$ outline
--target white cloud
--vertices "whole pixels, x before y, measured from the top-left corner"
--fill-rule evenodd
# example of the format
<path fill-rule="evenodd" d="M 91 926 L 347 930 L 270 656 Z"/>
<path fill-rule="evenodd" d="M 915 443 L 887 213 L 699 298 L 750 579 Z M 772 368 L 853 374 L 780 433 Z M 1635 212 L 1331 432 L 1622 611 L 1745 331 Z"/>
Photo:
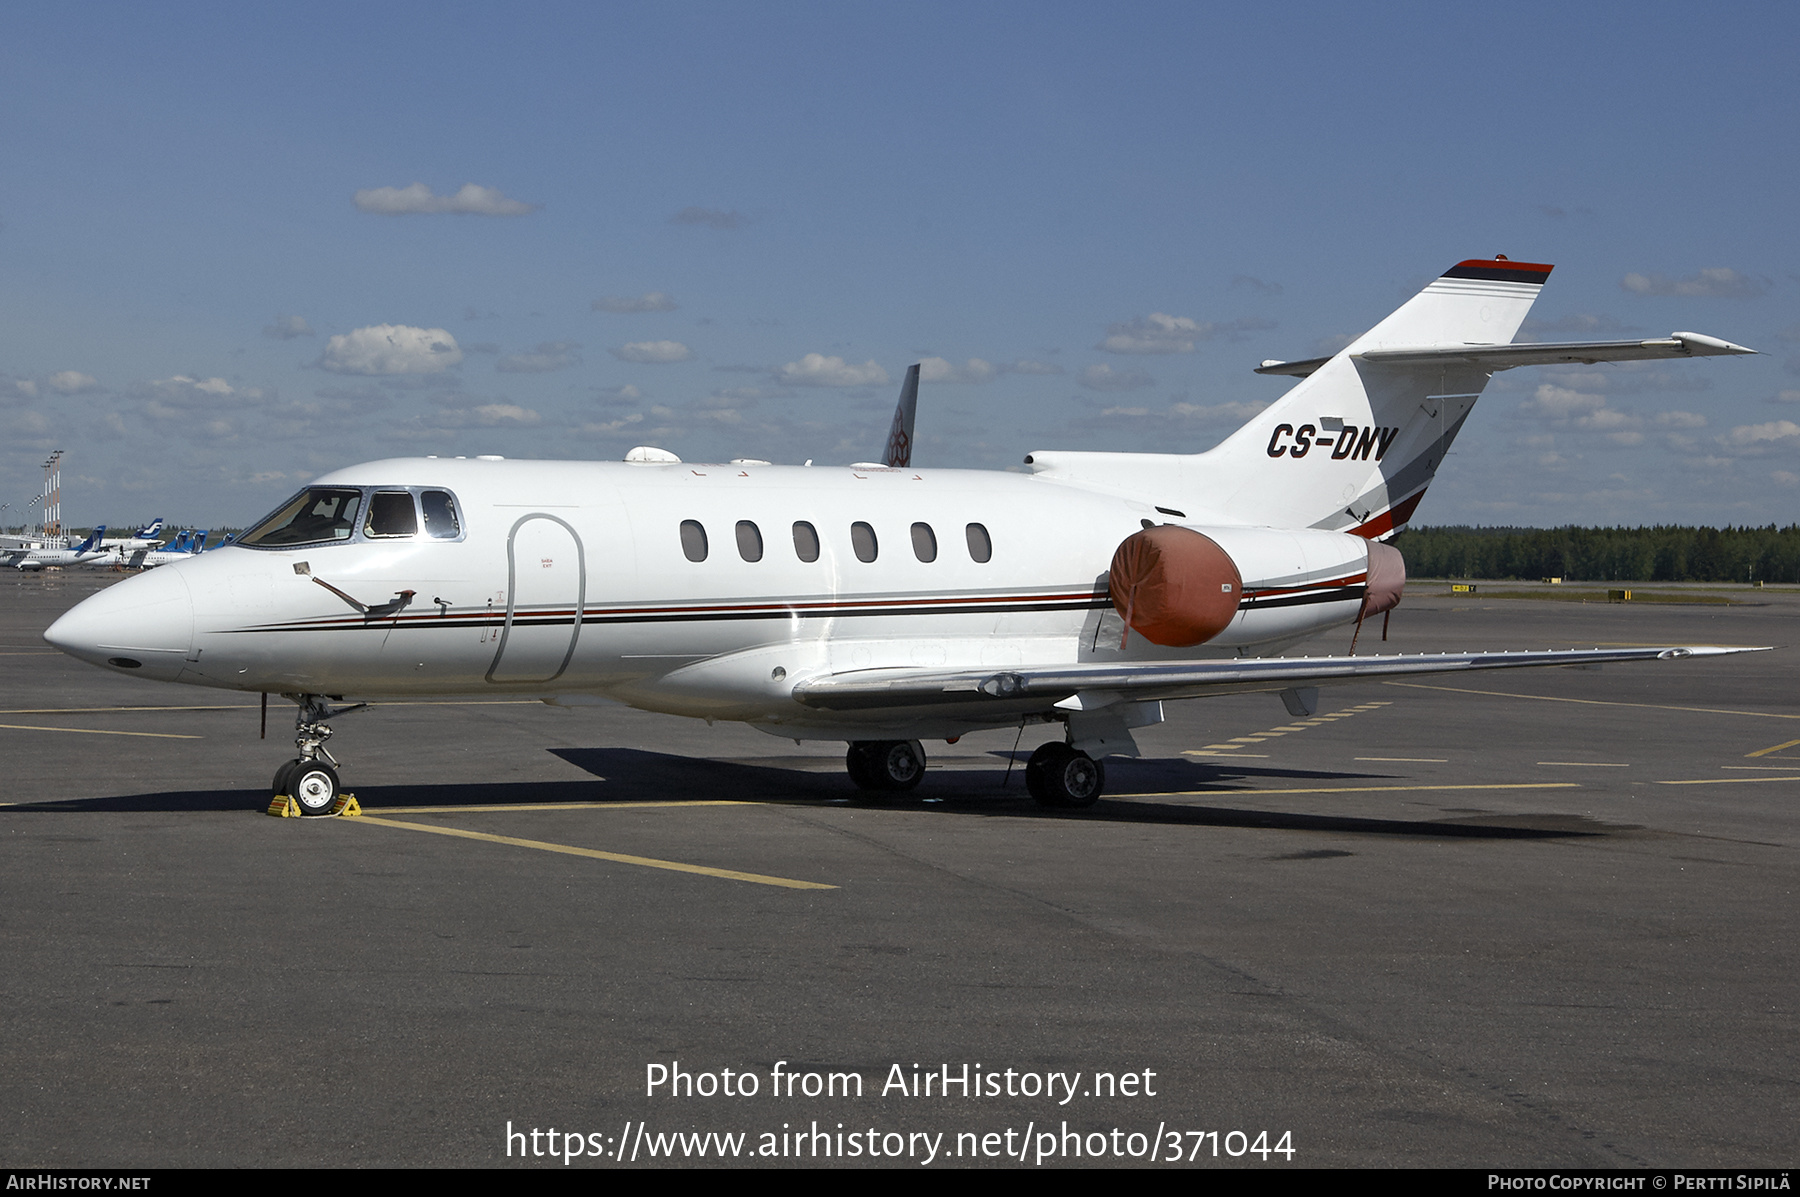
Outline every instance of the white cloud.
<path fill-rule="evenodd" d="M 1203 326 L 1191 318 L 1170 316 L 1163 313 L 1153 313 L 1130 323 L 1116 323 L 1109 326 L 1109 334 L 1096 348 L 1115 353 L 1128 354 L 1160 354 L 1193 352 L 1197 339 L 1205 339 L 1211 336 L 1211 325 Z"/>
<path fill-rule="evenodd" d="M 491 216 L 521 216 L 536 210 L 537 206 L 508 198 L 496 189 L 468 183 L 452 195 L 441 196 L 434 194 L 424 183 L 416 182 L 405 188 L 384 187 L 357 191 L 354 196 L 355 207 L 364 212 L 385 215 L 436 214 L 445 213 Z"/>
<path fill-rule="evenodd" d="M 1765 401 L 1772 403 L 1781 404 L 1793 404 L 1800 403 L 1800 390 L 1782 390 L 1775 396 Z"/>
<path fill-rule="evenodd" d="M 1778 450 L 1792 451 L 1800 450 L 1800 425 L 1788 420 L 1779 420 L 1761 424 L 1735 427 L 1718 439 L 1719 445 L 1728 451 L 1734 451 L 1742 455 L 1759 455 Z"/>
<path fill-rule="evenodd" d="M 1606 398 L 1602 395 L 1578 391 L 1547 383 L 1538 386 L 1532 399 L 1521 405 L 1520 411 L 1558 421 L 1564 421 L 1585 417 L 1605 408 Z"/>
<path fill-rule="evenodd" d="M 1247 289 L 1259 294 L 1273 296 L 1280 296 L 1283 292 L 1283 287 L 1278 283 L 1266 282 L 1253 276 L 1241 274 L 1233 277 L 1230 282 L 1230 287 L 1234 289 Z"/>
<path fill-rule="evenodd" d="M 1065 373 L 1065 368 L 1058 364 L 1021 359 L 1003 368 L 1009 372 L 1027 375 L 1060 375 Z"/>
<path fill-rule="evenodd" d="M 201 379 L 184 375 L 177 375 L 167 379 L 151 381 L 148 385 L 157 396 L 164 399 L 177 399 L 196 404 L 234 399 L 253 402 L 261 400 L 263 393 L 259 388 L 237 388 L 221 377 Z"/>
<path fill-rule="evenodd" d="M 609 405 L 619 405 L 636 402 L 642 399 L 643 393 L 637 386 L 630 384 L 625 384 L 617 387 L 601 389 L 599 393 L 603 401 Z"/>
<path fill-rule="evenodd" d="M 920 362 L 920 381 L 927 383 L 959 383 L 970 384 L 991 382 L 1000 371 L 989 362 L 978 358 L 970 358 L 960 366 L 938 357 L 929 357 Z"/>
<path fill-rule="evenodd" d="M 65 395 L 81 393 L 100 389 L 100 385 L 93 376 L 74 370 L 66 370 L 51 375 L 45 380 L 50 389 Z"/>
<path fill-rule="evenodd" d="M 808 353 L 798 361 L 788 363 L 775 371 L 776 380 L 789 385 L 835 387 L 850 387 L 885 384 L 889 377 L 885 370 L 872 360 L 859 365 L 849 364 L 841 357 Z"/>
<path fill-rule="evenodd" d="M 1703 414 L 1681 411 L 1667 411 L 1658 414 L 1653 420 L 1659 427 L 1682 429 L 1696 429 L 1705 427 L 1708 421 Z"/>
<path fill-rule="evenodd" d="M 581 347 L 578 343 L 566 342 L 546 342 L 538 344 L 533 353 L 508 355 L 496 361 L 496 371 L 512 373 L 541 373 L 563 369 L 579 363 L 581 359 L 575 351 Z"/>
<path fill-rule="evenodd" d="M 666 312 L 677 310 L 678 305 L 669 294 L 652 291 L 636 297 L 605 297 L 592 300 L 592 310 L 613 313 L 633 313 Z"/>
<path fill-rule="evenodd" d="M 690 349 L 681 342 L 669 340 L 626 343 L 610 351 L 615 357 L 628 362 L 651 364 L 675 363 L 689 359 L 692 355 Z"/>
<path fill-rule="evenodd" d="M 1190 318 L 1152 313 L 1129 323 L 1116 323 L 1108 326 L 1108 336 L 1095 347 L 1108 352 L 1123 354 L 1164 354 L 1193 352 L 1197 341 L 1214 339 L 1220 336 L 1235 340 L 1247 333 L 1275 327 L 1275 321 L 1258 317 L 1241 318 L 1224 324 L 1198 322 Z"/>
<path fill-rule="evenodd" d="M 1179 402 L 1172 404 L 1169 410 L 1169 414 L 1211 424 L 1242 424 L 1268 407 L 1268 402 L 1234 402 L 1205 406 Z"/>
<path fill-rule="evenodd" d="M 350 333 L 331 336 L 319 364 L 325 369 L 337 373 L 371 375 L 433 374 L 442 372 L 461 361 L 463 355 L 453 336 L 446 330 L 384 324 L 356 329 Z"/>
<path fill-rule="evenodd" d="M 1780 486 L 1789 487 L 1800 485 L 1800 475 L 1789 471 L 1776 470 L 1771 473 L 1771 480 Z"/>
<path fill-rule="evenodd" d="M 304 317 L 296 315 L 278 315 L 272 324 L 263 328 L 264 335 L 275 339 L 288 340 L 300 337 L 310 337 L 316 334 Z"/>
<path fill-rule="evenodd" d="M 670 222 L 683 225 L 702 226 L 718 229 L 737 229 L 745 222 L 739 212 L 691 206 L 680 211 L 670 218 Z"/>
<path fill-rule="evenodd" d="M 1769 279 L 1744 274 L 1727 267 L 1704 268 L 1693 274 L 1677 279 L 1659 274 L 1628 273 L 1620 281 L 1621 288 L 1633 294 L 1659 296 L 1755 298 L 1767 292 L 1771 285 Z"/>
<path fill-rule="evenodd" d="M 1085 388 L 1100 392 L 1118 392 L 1144 388 L 1154 385 L 1154 380 L 1146 373 L 1134 367 L 1116 372 L 1110 365 L 1098 364 L 1085 368 L 1077 378 L 1078 383 Z"/>
<path fill-rule="evenodd" d="M 37 382 L 30 379 L 7 378 L 0 381 L 0 400 L 35 399 L 39 394 Z"/>

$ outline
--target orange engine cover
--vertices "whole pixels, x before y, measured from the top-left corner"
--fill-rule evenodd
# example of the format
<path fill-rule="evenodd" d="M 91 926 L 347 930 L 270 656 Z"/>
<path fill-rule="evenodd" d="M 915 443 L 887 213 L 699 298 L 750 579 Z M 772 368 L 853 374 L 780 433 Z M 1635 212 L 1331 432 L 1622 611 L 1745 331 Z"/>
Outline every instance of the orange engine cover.
<path fill-rule="evenodd" d="M 1113 556 L 1109 577 L 1111 600 L 1127 626 L 1153 643 L 1167 647 L 1191 647 L 1208 641 L 1225 629 L 1237 613 L 1243 588 L 1240 573 L 1229 555 L 1209 537 L 1186 528 L 1164 525 L 1144 529 L 1123 541 Z"/>

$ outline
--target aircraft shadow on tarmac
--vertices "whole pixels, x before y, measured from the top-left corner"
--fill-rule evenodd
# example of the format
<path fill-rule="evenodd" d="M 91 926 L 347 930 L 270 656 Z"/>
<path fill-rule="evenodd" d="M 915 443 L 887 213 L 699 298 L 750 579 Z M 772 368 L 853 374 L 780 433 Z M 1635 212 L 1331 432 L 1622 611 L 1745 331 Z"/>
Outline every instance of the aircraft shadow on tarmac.
<path fill-rule="evenodd" d="M 1388 774 L 1266 768 L 1180 758 L 1114 758 L 1106 761 L 1110 795 L 1084 811 L 1045 812 L 1032 801 L 1024 788 L 1023 753 L 995 752 L 995 768 L 933 769 L 915 792 L 875 796 L 856 791 L 840 770 L 820 771 L 820 758 L 777 757 L 755 762 L 709 760 L 628 748 L 556 749 L 553 754 L 593 775 L 596 780 L 358 786 L 358 799 L 372 813 L 403 815 L 409 808 L 611 802 L 731 801 L 791 805 L 837 805 L 852 801 L 873 808 L 905 809 L 947 817 L 1037 817 L 1099 822 L 1301 830 L 1429 838 L 1526 839 L 1586 837 L 1638 830 L 1637 825 L 1615 824 L 1563 813 L 1476 814 L 1442 819 L 1393 819 L 1345 814 L 1341 807 L 1363 795 L 1322 793 L 1299 796 L 1323 809 L 1314 813 L 1209 804 L 1208 799 L 1254 801 L 1259 789 L 1247 779 L 1272 778 L 1320 785 L 1404 782 Z M 193 789 L 15 806 L 17 812 L 195 812 L 260 810 L 267 800 L 263 791 Z M 1007 784 L 1003 761 L 1015 757 Z"/>

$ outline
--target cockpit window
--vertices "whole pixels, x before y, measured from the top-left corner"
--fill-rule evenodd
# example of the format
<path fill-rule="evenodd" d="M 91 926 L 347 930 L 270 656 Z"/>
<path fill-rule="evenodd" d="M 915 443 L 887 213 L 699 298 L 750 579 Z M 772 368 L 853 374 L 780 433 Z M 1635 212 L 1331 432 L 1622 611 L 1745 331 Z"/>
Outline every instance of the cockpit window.
<path fill-rule="evenodd" d="M 314 487 L 306 489 L 238 539 L 237 544 L 266 547 L 349 541 L 356 527 L 356 516 L 361 502 L 361 491 L 351 488 Z"/>
<path fill-rule="evenodd" d="M 412 496 L 408 491 L 376 491 L 371 498 L 364 526 L 364 535 L 372 537 L 403 537 L 416 535 L 419 526 Z"/>
<path fill-rule="evenodd" d="M 433 539 L 454 539 L 461 534 L 454 497 L 449 493 L 441 490 L 424 490 L 420 495 L 426 530 Z"/>

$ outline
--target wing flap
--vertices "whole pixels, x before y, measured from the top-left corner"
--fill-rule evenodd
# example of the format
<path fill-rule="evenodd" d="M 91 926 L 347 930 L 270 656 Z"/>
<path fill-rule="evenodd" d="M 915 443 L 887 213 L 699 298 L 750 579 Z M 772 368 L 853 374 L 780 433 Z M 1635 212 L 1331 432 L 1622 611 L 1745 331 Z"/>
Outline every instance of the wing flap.
<path fill-rule="evenodd" d="M 1534 667 L 1569 667 L 1767 651 L 1766 647 L 1650 646 L 1639 648 L 1460 653 L 1354 657 L 1244 658 L 1194 662 L 1121 664 L 1097 663 L 991 671 L 903 669 L 876 669 L 821 675 L 803 680 L 794 687 L 793 697 L 805 706 L 836 711 L 1003 702 L 1010 706 L 1036 702 L 1052 707 L 1077 696 L 1116 696 L 1119 701 L 1169 700 L 1237 692 L 1265 691 L 1387 677 Z"/>

